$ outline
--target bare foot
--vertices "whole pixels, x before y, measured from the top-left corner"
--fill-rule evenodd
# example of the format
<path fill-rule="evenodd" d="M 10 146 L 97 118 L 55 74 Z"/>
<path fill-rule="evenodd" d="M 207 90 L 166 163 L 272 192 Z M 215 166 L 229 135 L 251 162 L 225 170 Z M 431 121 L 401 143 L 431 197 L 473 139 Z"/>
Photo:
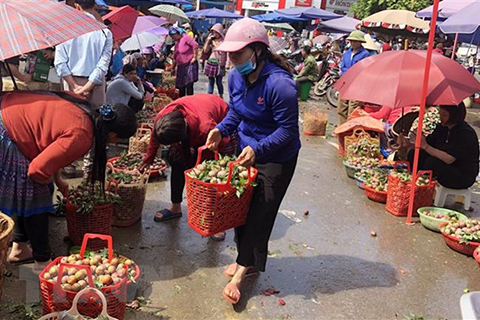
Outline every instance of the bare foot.
<path fill-rule="evenodd" d="M 39 273 L 43 271 L 51 262 L 51 260 L 48 260 L 43 262 L 35 261 L 33 269 L 34 274 L 35 273 Z"/>
<path fill-rule="evenodd" d="M 235 274 L 237 269 L 237 265 L 238 264 L 234 263 L 229 265 L 224 269 L 224 275 L 229 278 L 232 278 Z M 245 275 L 246 277 L 249 276 L 258 274 L 258 269 L 252 266 L 253 267 L 247 267 L 246 273 Z"/>
<path fill-rule="evenodd" d="M 11 251 L 7 259 L 8 263 L 17 263 L 21 261 L 26 261 L 32 259 L 32 251 L 31 249 L 26 242 L 22 242 L 18 243 L 17 242 L 13 242 Z"/>
<path fill-rule="evenodd" d="M 231 303 L 235 305 L 236 304 L 240 301 L 241 297 L 240 288 L 240 282 L 236 282 L 232 281 L 225 287 L 222 293 L 225 298 Z"/>

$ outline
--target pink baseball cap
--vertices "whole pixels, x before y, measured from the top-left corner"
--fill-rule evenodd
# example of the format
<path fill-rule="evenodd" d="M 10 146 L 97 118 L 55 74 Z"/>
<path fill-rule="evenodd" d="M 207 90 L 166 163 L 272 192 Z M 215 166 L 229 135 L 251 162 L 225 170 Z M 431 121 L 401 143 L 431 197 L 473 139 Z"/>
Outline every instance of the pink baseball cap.
<path fill-rule="evenodd" d="M 216 51 L 231 52 L 239 51 L 248 45 L 252 43 L 259 42 L 263 43 L 268 46 L 269 46 L 268 34 L 266 29 L 259 21 L 249 18 L 244 18 L 234 23 L 228 30 L 225 37 L 224 41 L 215 49 Z"/>

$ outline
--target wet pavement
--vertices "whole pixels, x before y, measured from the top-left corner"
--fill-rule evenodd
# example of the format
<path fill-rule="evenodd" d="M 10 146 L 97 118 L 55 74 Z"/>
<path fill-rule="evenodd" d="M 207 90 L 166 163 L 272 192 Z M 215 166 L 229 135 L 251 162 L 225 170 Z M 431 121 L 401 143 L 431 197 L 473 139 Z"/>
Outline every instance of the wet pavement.
<path fill-rule="evenodd" d="M 129 310 L 125 319 L 381 319 L 401 319 L 410 314 L 421 315 L 428 319 L 460 319 L 459 299 L 466 288 L 471 291 L 480 290 L 480 271 L 475 260 L 448 249 L 440 235 L 427 230 L 419 223 L 409 227 L 404 220 L 386 213 L 384 205 L 370 201 L 351 179 L 346 176 L 342 162 L 337 153 L 335 138 L 302 137 L 302 148 L 296 172 L 278 216 L 269 246 L 270 254 L 266 272 L 257 277 L 247 278 L 244 284 L 242 302 L 234 308 L 222 298 L 221 293 L 228 280 L 223 275 L 223 267 L 234 261 L 236 254 L 232 230 L 224 242 L 216 242 L 201 236 L 188 227 L 186 214 L 180 219 L 164 223 L 154 223 L 153 213 L 169 204 L 169 183 L 164 180 L 149 184 L 142 221 L 129 228 L 113 228 L 114 246 L 121 253 L 133 259 L 140 265 L 142 276 L 136 287 L 136 296 L 149 300 L 137 311 Z M 6 308 L 29 297 L 28 303 L 36 302 L 35 284 L 25 280 L 28 268 L 8 267 L 14 274 L 5 281 L 0 315 L 1 319 L 21 319 L 19 313 L 6 313 Z M 67 254 L 67 247 L 63 240 L 67 233 L 64 218 L 51 218 L 53 248 L 56 254 Z M 324 102 L 308 101 L 320 106 L 330 114 L 331 122 L 336 122 L 335 109 L 327 107 Z M 473 197 L 474 211 L 465 213 L 471 216 L 479 216 L 479 196 L 476 192 Z M 275 288 L 280 293 L 270 296 L 261 294 L 268 288 Z M 450 202 L 449 205 L 459 209 L 461 205 Z M 477 117 L 474 111 L 469 117 Z M 286 305 L 279 303 L 280 297 Z"/>

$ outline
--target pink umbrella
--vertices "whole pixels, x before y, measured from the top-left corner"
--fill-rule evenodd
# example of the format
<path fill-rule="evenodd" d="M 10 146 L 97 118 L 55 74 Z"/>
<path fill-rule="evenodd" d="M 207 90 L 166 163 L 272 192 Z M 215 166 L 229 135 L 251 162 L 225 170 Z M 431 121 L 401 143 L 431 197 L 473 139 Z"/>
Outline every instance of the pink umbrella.
<path fill-rule="evenodd" d="M 167 23 L 166 19 L 153 16 L 142 16 L 137 18 L 135 25 L 133 29 L 133 34 L 135 34 L 155 28 L 162 26 Z"/>
<path fill-rule="evenodd" d="M 422 99 L 423 69 L 426 61 L 427 51 L 415 50 L 408 51 L 389 51 L 360 61 L 347 71 L 336 83 L 335 87 L 339 92 L 342 99 L 367 102 L 394 108 L 421 104 Z M 480 91 L 480 83 L 463 67 L 455 61 L 439 54 L 433 54 L 431 58 L 431 70 L 427 90 L 426 101 L 427 105 L 439 105 L 444 104 L 448 105 L 457 104 L 476 92 Z"/>
<path fill-rule="evenodd" d="M 109 13 L 102 17 L 104 21 L 108 20 L 111 24 L 110 29 L 113 34 L 114 40 L 122 40 L 131 37 L 133 29 L 138 18 L 139 12 L 127 5 L 113 10 Z"/>

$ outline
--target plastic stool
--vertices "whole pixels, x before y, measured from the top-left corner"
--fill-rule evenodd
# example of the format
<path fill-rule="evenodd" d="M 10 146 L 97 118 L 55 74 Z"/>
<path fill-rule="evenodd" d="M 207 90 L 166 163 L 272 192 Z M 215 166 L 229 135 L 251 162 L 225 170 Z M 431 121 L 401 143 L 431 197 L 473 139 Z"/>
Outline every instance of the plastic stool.
<path fill-rule="evenodd" d="M 471 190 L 469 189 L 453 189 L 447 188 L 439 184 L 436 189 L 436 193 L 435 198 L 434 205 L 438 207 L 443 207 L 445 203 L 446 199 L 449 195 L 459 196 L 463 196 L 464 198 L 464 206 L 465 210 L 470 210 L 471 202 Z"/>

